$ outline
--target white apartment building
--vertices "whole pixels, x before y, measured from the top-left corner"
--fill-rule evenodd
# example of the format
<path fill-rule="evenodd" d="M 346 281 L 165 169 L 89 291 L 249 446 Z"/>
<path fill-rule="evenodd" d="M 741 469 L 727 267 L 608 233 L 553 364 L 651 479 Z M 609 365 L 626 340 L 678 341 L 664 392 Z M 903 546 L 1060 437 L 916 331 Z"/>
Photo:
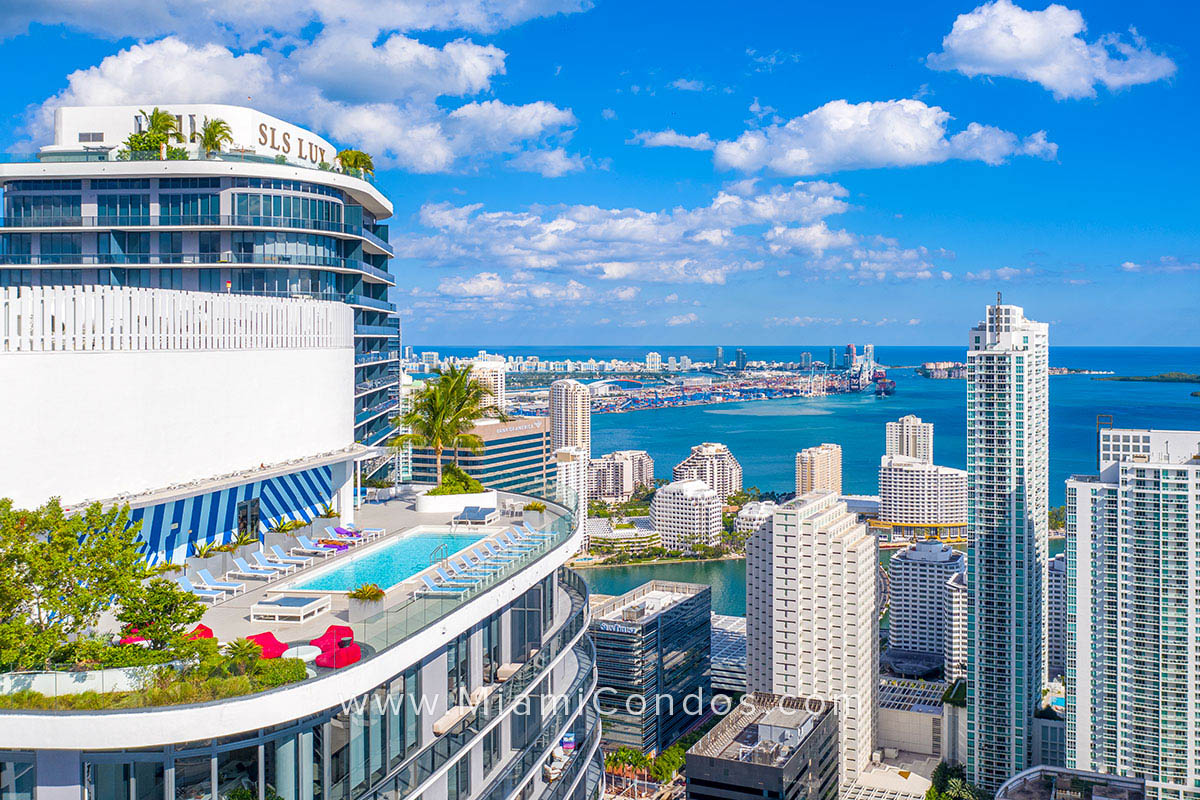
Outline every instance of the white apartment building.
<path fill-rule="evenodd" d="M 577 380 L 563 379 L 551 383 L 549 399 L 549 409 L 551 421 L 551 444 L 555 449 L 566 447 L 580 447 L 591 457 L 591 402 L 588 389 Z"/>
<path fill-rule="evenodd" d="M 706 442 L 693 447 L 689 456 L 674 467 L 673 481 L 701 480 L 716 492 L 723 503 L 730 496 L 742 490 L 743 473 L 740 464 L 725 445 L 720 443 Z"/>
<path fill-rule="evenodd" d="M 734 527 L 737 533 L 749 536 L 770 523 L 779 505 L 771 501 L 753 501 L 745 505 L 737 514 Z"/>
<path fill-rule="evenodd" d="M 555 471 L 555 498 L 558 503 L 575 512 L 584 531 L 587 532 L 587 507 L 588 501 L 589 459 L 586 451 L 578 447 L 564 447 L 554 451 L 553 456 Z M 589 544 L 585 537 L 584 548 Z"/>
<path fill-rule="evenodd" d="M 933 462 L 933 424 L 923 422 L 919 416 L 907 415 L 897 421 L 885 423 L 885 455 L 905 456 L 924 462 Z"/>
<path fill-rule="evenodd" d="M 957 572 L 949 578 L 946 585 L 945 609 L 944 678 L 947 682 L 967 678 L 968 624 L 969 596 L 965 572 Z"/>
<path fill-rule="evenodd" d="M 502 361 L 482 359 L 470 363 L 470 372 L 472 379 L 485 388 L 488 394 L 484 401 L 484 406 L 494 406 L 496 411 L 503 413 L 506 407 L 506 364 Z"/>
<path fill-rule="evenodd" d="M 1045 575 L 1048 550 L 1048 326 L 1025 318 L 1023 308 L 998 303 L 986 308 L 986 318 L 969 333 L 967 360 L 968 581 L 972 606 L 968 659 L 969 673 L 967 772 L 971 782 L 991 793 L 1008 778 L 1032 765 L 1032 717 L 1040 706 L 1046 633 Z"/>
<path fill-rule="evenodd" d="M 645 361 L 647 371 L 657 372 L 662 370 L 662 356 L 657 352 L 651 351 L 646 354 Z"/>
<path fill-rule="evenodd" d="M 1200 531 L 1200 432 L 1112 428 L 1098 432 L 1099 475 L 1075 475 L 1066 482 L 1066 524 L 1067 651 L 1066 655 L 1067 767 L 1145 777 L 1147 798 L 1200 798 L 1200 726 L 1194 711 L 1200 704 L 1200 654 L 1194 645 L 1200 633 L 1200 553 L 1195 544 Z"/>
<path fill-rule="evenodd" d="M 797 453 L 795 461 L 795 489 L 797 497 L 818 490 L 829 490 L 840 495 L 842 490 L 842 451 L 838 444 L 825 443 L 818 446 L 807 448 Z"/>
<path fill-rule="evenodd" d="M 655 530 L 659 536 L 663 547 L 674 552 L 695 552 L 697 546 L 715 547 L 720 543 L 722 502 L 715 491 L 699 480 L 685 480 L 669 484 L 657 490 L 651 503 L 650 516 Z"/>
<path fill-rule="evenodd" d="M 1065 553 L 1061 553 L 1048 561 L 1047 580 L 1047 668 L 1046 677 L 1047 681 L 1066 674 L 1067 600 L 1067 577 Z"/>
<path fill-rule="evenodd" d="M 955 575 L 966 572 L 965 554 L 948 545 L 933 539 L 917 542 L 893 556 L 889 564 L 890 612 L 889 648 L 911 653 L 934 654 L 943 660 L 948 622 L 946 615 L 948 581 Z"/>
<path fill-rule="evenodd" d="M 869 766 L 876 741 L 876 716 L 879 681 L 879 641 L 877 593 L 878 542 L 832 491 L 821 489 L 790 501 L 777 508 L 772 523 L 753 534 L 747 548 L 747 658 L 748 690 L 837 701 L 840 712 L 840 786 L 849 787 L 857 775 Z"/>
<path fill-rule="evenodd" d="M 609 502 L 624 502 L 629 500 L 638 487 L 654 488 L 654 461 L 645 450 L 625 450 L 612 452 L 591 460 L 589 484 L 590 499 L 599 499 Z"/>
<path fill-rule="evenodd" d="M 962 470 L 936 465 L 910 456 L 889 454 L 882 457 L 879 472 L 879 495 L 880 499 L 879 520 L 892 526 L 894 534 L 923 537 L 929 535 L 945 538 L 964 538 L 967 521 L 967 473 Z"/>

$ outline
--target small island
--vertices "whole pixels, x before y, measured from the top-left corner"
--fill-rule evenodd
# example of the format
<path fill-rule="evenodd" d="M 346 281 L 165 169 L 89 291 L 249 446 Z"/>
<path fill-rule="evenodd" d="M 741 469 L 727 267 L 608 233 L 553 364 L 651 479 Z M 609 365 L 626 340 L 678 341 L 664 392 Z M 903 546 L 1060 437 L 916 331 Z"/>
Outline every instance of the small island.
<path fill-rule="evenodd" d="M 1200 374 L 1189 373 L 1180 371 L 1171 371 L 1150 376 L 1115 376 L 1096 378 L 1094 380 L 1101 380 L 1125 382 L 1184 383 L 1200 383 Z"/>

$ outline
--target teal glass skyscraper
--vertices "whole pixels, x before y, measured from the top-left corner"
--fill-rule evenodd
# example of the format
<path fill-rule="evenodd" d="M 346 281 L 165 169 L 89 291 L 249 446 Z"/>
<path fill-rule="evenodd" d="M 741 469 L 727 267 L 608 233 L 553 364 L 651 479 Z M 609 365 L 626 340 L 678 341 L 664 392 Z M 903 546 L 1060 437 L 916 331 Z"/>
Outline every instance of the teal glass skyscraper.
<path fill-rule="evenodd" d="M 1030 749 L 1033 716 L 1038 707 L 1044 669 L 1045 613 L 1045 572 L 1048 555 L 1048 325 L 1026 319 L 1021 308 L 998 301 L 987 309 L 985 320 L 971 330 L 968 347 L 967 450 L 968 492 L 968 581 L 970 596 L 968 619 L 968 778 L 990 794 L 1010 777 L 1031 766 Z"/>

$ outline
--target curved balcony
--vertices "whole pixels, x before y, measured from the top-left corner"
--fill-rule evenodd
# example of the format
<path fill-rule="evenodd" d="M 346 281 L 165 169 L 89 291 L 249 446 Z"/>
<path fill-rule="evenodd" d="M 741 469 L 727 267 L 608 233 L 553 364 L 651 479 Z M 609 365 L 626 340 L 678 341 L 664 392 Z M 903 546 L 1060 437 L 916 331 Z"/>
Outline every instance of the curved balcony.
<path fill-rule="evenodd" d="M 126 254 L 47 254 L 43 255 L 13 254 L 0 254 L 0 267 L 7 266 L 21 267 L 34 266 L 61 268 L 92 266 L 144 267 L 215 266 L 219 267 L 266 266 L 285 268 L 296 267 L 317 267 L 337 272 L 358 273 L 390 286 L 395 285 L 395 278 L 388 272 L 358 259 L 329 256 L 285 255 L 279 254 L 248 254 L 227 251 L 220 253 Z"/>
<path fill-rule="evenodd" d="M 89 216 L 82 215 L 11 217 L 0 218 L 0 228 L 17 229 L 22 231 L 57 230 L 64 228 L 78 229 L 82 231 L 99 231 L 117 229 L 138 231 L 142 229 L 165 230 L 187 230 L 199 228 L 205 230 L 232 230 L 248 229 L 291 230 L 309 233 L 323 233 L 363 240 L 377 250 L 379 254 L 394 255 L 393 247 L 366 226 L 354 225 L 340 221 L 293 217 L 239 214 L 228 215 L 210 214 L 107 215 Z"/>
<path fill-rule="evenodd" d="M 556 695 L 563 706 L 552 719 L 544 722 L 542 735 L 525 750 L 513 756 L 491 784 L 496 787 L 510 783 L 505 779 L 522 777 L 527 762 L 544 756 L 547 741 L 552 745 L 559 740 L 547 737 L 561 729 L 583 710 L 591 707 L 589 701 L 596 689 L 595 654 L 591 641 L 585 636 L 590 618 L 586 584 L 573 571 L 559 570 L 560 582 L 572 602 L 569 617 L 550 637 L 541 649 L 512 676 L 452 728 L 373 786 L 372 793 L 363 797 L 386 797 L 390 800 L 398 800 L 421 793 L 453 762 L 465 756 L 480 735 L 490 730 L 523 701 L 556 664 L 572 658 L 575 675 L 569 686 Z M 591 744 L 578 748 L 581 756 Z M 595 740 L 598 744 L 598 725 L 592 725 L 596 732 Z M 572 763 L 586 760 L 581 757 L 574 759 Z M 480 798 L 493 795 L 490 790 Z"/>

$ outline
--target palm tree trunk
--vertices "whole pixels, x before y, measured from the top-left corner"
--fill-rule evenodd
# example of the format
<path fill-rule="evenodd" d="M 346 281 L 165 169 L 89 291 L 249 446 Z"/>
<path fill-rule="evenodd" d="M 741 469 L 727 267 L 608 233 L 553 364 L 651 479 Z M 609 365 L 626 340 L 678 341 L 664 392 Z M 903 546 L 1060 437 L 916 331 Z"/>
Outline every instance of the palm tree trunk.
<path fill-rule="evenodd" d="M 435 447 L 436 469 L 436 483 L 440 485 L 442 478 L 442 447 L 439 445 Z"/>

